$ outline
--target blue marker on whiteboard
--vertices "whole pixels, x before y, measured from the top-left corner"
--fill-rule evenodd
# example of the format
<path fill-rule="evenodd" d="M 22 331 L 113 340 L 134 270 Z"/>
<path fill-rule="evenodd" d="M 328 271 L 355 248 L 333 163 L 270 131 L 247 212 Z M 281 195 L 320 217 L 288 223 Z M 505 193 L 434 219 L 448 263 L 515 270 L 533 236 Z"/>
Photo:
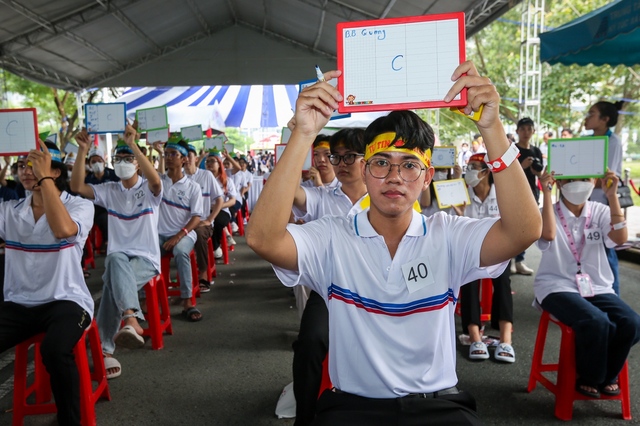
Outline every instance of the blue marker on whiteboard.
<path fill-rule="evenodd" d="M 321 70 L 318 65 L 315 65 L 316 75 L 317 73 L 317 78 L 319 82 L 324 82 L 325 80 L 323 72 Z"/>

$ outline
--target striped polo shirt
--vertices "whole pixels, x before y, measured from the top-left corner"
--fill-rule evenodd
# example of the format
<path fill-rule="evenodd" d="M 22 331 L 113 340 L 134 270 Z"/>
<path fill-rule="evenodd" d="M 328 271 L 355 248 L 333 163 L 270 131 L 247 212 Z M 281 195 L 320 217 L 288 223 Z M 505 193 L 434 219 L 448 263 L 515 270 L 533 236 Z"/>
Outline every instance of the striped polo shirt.
<path fill-rule="evenodd" d="M 200 186 L 190 179 L 185 175 L 181 179 L 174 183 L 167 174 L 162 174 L 161 178 L 163 186 L 163 191 L 162 202 L 160 206 L 160 216 L 158 226 L 158 234 L 167 237 L 172 237 L 178 233 L 189 221 L 194 216 L 201 216 L 203 209 L 202 192 Z M 197 237 L 194 231 L 190 231 L 188 236 L 195 243 Z"/>

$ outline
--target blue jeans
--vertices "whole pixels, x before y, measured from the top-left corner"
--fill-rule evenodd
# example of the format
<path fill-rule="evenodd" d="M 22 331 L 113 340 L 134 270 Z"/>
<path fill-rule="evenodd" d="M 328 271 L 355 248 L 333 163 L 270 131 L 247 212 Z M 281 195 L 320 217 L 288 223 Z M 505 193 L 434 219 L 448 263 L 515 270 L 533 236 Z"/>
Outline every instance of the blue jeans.
<path fill-rule="evenodd" d="M 616 251 L 614 248 L 609 248 L 605 247 L 605 251 L 607 256 L 607 259 L 611 268 L 614 278 L 613 285 L 613 289 L 615 293 L 619 296 L 620 292 L 619 291 L 619 263 Z"/>
<path fill-rule="evenodd" d="M 114 252 L 107 256 L 105 262 L 105 271 L 103 277 L 103 293 L 96 318 L 104 353 L 113 354 L 115 347 L 113 338 L 120 328 L 122 313 L 130 308 L 140 320 L 145 319 L 140 310 L 138 292 L 148 281 L 159 273 L 150 260 L 142 257 L 131 257 L 121 252 Z"/>
<path fill-rule="evenodd" d="M 173 248 L 172 253 L 175 260 L 179 278 L 180 280 L 180 290 L 182 299 L 189 299 L 192 295 L 192 278 L 190 254 L 194 247 L 194 241 L 186 235 Z M 159 235 L 159 242 L 162 256 L 167 253 L 162 246 L 165 242 L 172 238 L 172 236 L 165 236 Z"/>
<path fill-rule="evenodd" d="M 518 254 L 515 258 L 515 262 L 523 262 L 525 258 L 525 255 L 526 251 L 521 252 L 523 253 Z"/>
<path fill-rule="evenodd" d="M 562 322 L 573 329 L 575 336 L 576 372 L 583 384 L 596 387 L 614 382 L 629 354 L 631 347 L 640 340 L 640 317 L 637 313 L 615 294 L 606 294 L 585 298 L 576 293 L 560 292 L 548 295 L 541 303 L 542 308 Z"/>

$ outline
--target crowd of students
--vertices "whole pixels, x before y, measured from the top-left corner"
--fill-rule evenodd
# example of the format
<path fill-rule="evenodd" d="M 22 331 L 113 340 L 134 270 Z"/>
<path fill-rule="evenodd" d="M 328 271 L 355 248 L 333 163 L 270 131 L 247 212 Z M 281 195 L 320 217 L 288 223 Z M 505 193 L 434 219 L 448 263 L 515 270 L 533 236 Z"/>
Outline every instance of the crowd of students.
<path fill-rule="evenodd" d="M 469 359 L 482 360 L 491 356 L 482 338 L 477 286 L 480 279 L 491 278 L 494 288 L 491 326 L 500 330 L 500 343 L 493 354 L 496 360 L 512 364 L 517 359 L 511 336 L 514 318 L 509 274 L 535 272 L 523 263 L 525 250 L 536 241 L 544 256 L 533 282 L 537 304 L 574 329 L 576 336 L 577 391 L 593 397 L 620 392 L 616 378 L 632 346 L 640 340 L 640 317 L 615 294 L 613 267 L 607 259 L 606 249 L 626 241 L 626 223 L 615 194 L 620 174 L 613 167 L 597 185 L 606 204 L 588 200 L 597 184 L 591 179 L 557 180 L 543 169 L 543 152 L 531 144 L 535 124 L 526 117 L 517 123 L 518 144 L 511 144 L 498 117 L 499 96 L 489 79 L 480 76 L 472 63 L 466 61 L 455 70 L 449 100 L 466 87 L 468 94 L 467 114 L 484 106 L 473 151 L 451 170 L 433 170 L 430 157 L 435 139 L 433 129 L 411 111 L 396 111 L 374 121 L 367 129 L 346 129 L 329 136 L 320 133 L 342 97 L 334 87 L 322 81 L 303 90 L 297 102 L 289 144 L 264 186 L 246 232 L 248 245 L 271 264 L 281 282 L 296 289 L 301 315 L 300 331 L 294 347 L 293 374 L 297 410 L 296 425 L 409 424 L 479 424 L 473 397 L 456 386 L 454 311 L 460 294 L 464 330 L 470 337 Z M 105 153 L 93 147 L 84 130 L 75 137 L 79 147 L 76 158 L 64 160 L 54 143 L 40 141 L 41 148 L 19 158 L 14 172 L 18 184 L 3 191 L 0 206 L 0 237 L 6 241 L 6 278 L 0 312 L 0 352 L 37 333 L 46 332 L 42 347 L 43 361 L 50 374 L 60 424 L 79 425 L 79 389 L 72 349 L 93 317 L 93 301 L 86 286 L 81 265 L 84 244 L 93 225 L 99 227 L 107 241 L 103 293 L 96 316 L 109 379 L 121 376 L 123 368 L 114 356 L 116 347 L 141 348 L 145 301 L 138 296 L 143 285 L 160 272 L 160 257 L 167 252 L 174 256 L 179 276 L 182 314 L 188 321 L 199 322 L 203 315 L 192 303 L 191 250 L 196 254 L 200 292 L 209 292 L 207 242 L 211 238 L 218 258 L 228 228 L 247 195 L 255 172 L 263 174 L 271 168 L 269 155 L 237 159 L 225 152 L 198 153 L 194 147 L 177 137 L 164 144 L 154 143 L 147 153 L 136 143 L 137 131 L 130 125 L 112 153 L 113 169 L 107 167 Z M 468 185 L 471 204 L 440 211 L 435 204 L 431 181 L 462 177 Z M 618 117 L 605 106 L 595 104 L 586 121 L 595 134 L 605 134 Z M 308 149 L 313 149 L 314 164 L 303 183 L 299 178 Z M 333 387 L 318 395 L 325 358 Z M 550 191 L 557 182 L 560 198 L 554 204 Z M 339 71 L 324 73 L 327 81 L 340 75 Z M 542 191 L 543 209 L 537 205 Z"/>

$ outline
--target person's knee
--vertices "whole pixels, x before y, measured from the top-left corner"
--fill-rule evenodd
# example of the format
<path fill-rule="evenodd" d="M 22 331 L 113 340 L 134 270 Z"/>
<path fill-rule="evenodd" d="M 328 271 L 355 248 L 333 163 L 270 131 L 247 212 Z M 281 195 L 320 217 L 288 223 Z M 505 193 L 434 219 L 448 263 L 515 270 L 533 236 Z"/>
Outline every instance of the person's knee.
<path fill-rule="evenodd" d="M 49 340 L 45 339 L 42 343 L 40 347 L 40 351 L 42 358 L 42 360 L 45 366 L 53 366 L 62 364 L 69 361 L 71 359 L 73 359 L 72 354 L 73 349 L 63 348 L 53 340 Z"/>
<path fill-rule="evenodd" d="M 622 322 L 618 324 L 618 332 L 622 334 L 625 338 L 627 340 L 632 342 L 632 345 L 634 345 L 640 341 L 640 315 L 634 313 Z"/>
<path fill-rule="evenodd" d="M 125 253 L 119 252 L 113 252 L 109 254 L 108 254 L 105 259 L 105 268 L 107 268 L 116 264 L 128 263 L 129 262 L 129 258 Z"/>

